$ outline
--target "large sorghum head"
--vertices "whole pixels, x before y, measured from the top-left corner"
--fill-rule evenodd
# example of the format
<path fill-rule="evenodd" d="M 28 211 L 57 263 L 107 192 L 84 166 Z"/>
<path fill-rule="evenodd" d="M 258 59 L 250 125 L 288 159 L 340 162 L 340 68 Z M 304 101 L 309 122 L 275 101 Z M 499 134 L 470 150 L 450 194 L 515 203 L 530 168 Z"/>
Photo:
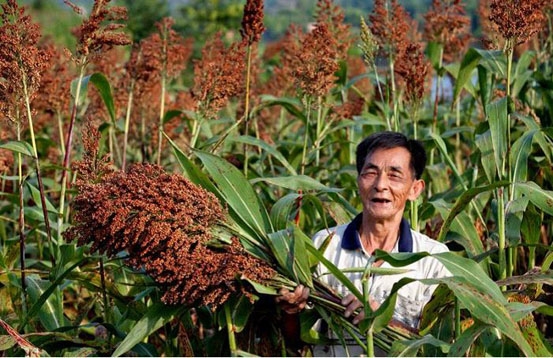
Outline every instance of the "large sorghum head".
<path fill-rule="evenodd" d="M 236 240 L 217 249 L 209 246 L 208 242 L 215 238 L 212 229 L 225 218 L 225 213 L 214 195 L 195 185 L 181 175 L 165 173 L 160 166 L 148 164 L 136 164 L 127 171 L 107 173 L 100 181 L 79 183 L 74 205 L 75 215 L 74 219 L 75 225 L 64 234 L 69 239 L 77 239 L 80 245 L 91 244 L 91 250 L 113 256 L 125 250 L 128 255 L 127 263 L 137 269 L 143 270 L 154 279 L 163 292 L 162 300 L 167 304 L 210 305 L 213 309 L 225 302 L 232 293 L 239 292 L 242 288 L 236 278 L 244 275 L 256 282 L 271 278 L 274 272 L 267 264 L 248 255 Z"/>

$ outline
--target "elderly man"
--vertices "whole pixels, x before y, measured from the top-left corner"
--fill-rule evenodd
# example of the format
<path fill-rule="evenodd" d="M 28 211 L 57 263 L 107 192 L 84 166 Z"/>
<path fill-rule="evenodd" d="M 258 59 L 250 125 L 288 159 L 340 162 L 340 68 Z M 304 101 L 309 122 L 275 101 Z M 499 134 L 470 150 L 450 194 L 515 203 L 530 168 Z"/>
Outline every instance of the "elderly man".
<path fill-rule="evenodd" d="M 378 132 L 364 139 L 357 147 L 356 162 L 358 175 L 357 180 L 363 211 L 349 223 L 318 232 L 313 239 L 317 248 L 331 235 L 330 242 L 324 253 L 325 257 L 340 269 L 365 268 L 377 248 L 392 253 L 403 252 L 427 252 L 433 254 L 449 250 L 445 245 L 411 229 L 408 223 L 403 217 L 407 201 L 415 201 L 424 190 L 425 184 L 421 178 L 426 162 L 426 154 L 420 142 L 408 139 L 402 134 L 394 132 Z M 444 277 L 450 274 L 439 261 L 430 256 L 404 267 L 410 271 L 404 274 L 386 275 L 372 275 L 369 287 L 369 303 L 374 310 L 384 301 L 391 291 L 393 284 L 403 277 L 409 277 L 418 279 Z M 435 287 L 415 281 L 404 286 L 399 290 L 393 318 L 394 323 L 413 329 L 417 328 L 423 307 L 430 299 Z M 277 300 L 288 315 L 292 315 L 300 311 L 306 306 L 309 290 L 300 285 L 293 291 L 282 290 Z M 349 316 L 365 303 L 358 301 L 333 275 L 323 275 L 322 278 L 332 287 L 344 296 L 342 303 L 346 306 L 345 317 Z M 342 346 L 318 347 L 315 348 L 315 355 L 358 355 L 364 353 L 351 346 L 347 353 Z M 344 274 L 361 290 L 362 272 L 350 272 Z M 362 309 L 360 314 L 353 318 L 353 323 L 357 324 L 364 316 Z M 377 261 L 371 266 L 391 267 L 388 263 Z M 321 274 L 326 269 L 321 266 Z"/>

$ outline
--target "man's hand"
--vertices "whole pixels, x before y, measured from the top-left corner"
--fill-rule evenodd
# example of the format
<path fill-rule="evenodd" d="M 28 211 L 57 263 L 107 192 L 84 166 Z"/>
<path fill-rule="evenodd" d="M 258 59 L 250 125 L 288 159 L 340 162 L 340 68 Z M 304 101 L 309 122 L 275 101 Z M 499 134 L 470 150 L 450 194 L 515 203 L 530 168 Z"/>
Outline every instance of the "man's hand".
<path fill-rule="evenodd" d="M 309 288 L 305 287 L 301 284 L 296 287 L 294 291 L 290 291 L 284 287 L 279 291 L 280 295 L 276 297 L 276 301 L 286 313 L 291 314 L 295 314 L 299 312 L 305 308 L 307 304 L 310 291 Z"/>
<path fill-rule="evenodd" d="M 356 310 L 364 306 L 362 302 L 358 300 L 356 296 L 350 293 L 343 298 L 341 302 L 346 308 L 344 315 L 346 318 L 351 316 Z M 357 325 L 364 317 L 365 313 L 362 308 L 357 315 L 353 318 L 352 323 Z M 378 309 L 379 305 L 377 302 L 370 298 L 369 297 L 369 302 L 370 306 L 373 311 Z"/>

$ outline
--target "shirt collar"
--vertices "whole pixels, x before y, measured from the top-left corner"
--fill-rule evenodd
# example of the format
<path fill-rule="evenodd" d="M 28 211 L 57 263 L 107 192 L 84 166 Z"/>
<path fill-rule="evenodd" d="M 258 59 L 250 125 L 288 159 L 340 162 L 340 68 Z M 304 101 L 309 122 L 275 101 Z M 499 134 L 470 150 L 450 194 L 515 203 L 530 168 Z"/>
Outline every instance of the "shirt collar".
<path fill-rule="evenodd" d="M 362 246 L 359 238 L 358 231 L 362 221 L 362 213 L 360 213 L 350 222 L 346 228 L 341 242 L 341 246 L 343 249 L 352 250 L 360 249 Z M 398 245 L 398 252 L 413 252 L 413 241 L 410 228 L 409 222 L 405 219 L 402 218 L 400 225 L 400 233 Z"/>

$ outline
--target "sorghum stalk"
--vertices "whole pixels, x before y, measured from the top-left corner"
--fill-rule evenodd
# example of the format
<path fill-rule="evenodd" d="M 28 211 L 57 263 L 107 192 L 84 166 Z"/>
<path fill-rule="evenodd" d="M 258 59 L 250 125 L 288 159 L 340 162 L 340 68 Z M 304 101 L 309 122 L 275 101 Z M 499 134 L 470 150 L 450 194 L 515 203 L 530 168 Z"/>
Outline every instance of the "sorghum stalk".
<path fill-rule="evenodd" d="M 249 124 L 250 120 L 249 115 L 249 99 L 250 93 L 251 71 L 251 57 L 252 51 L 251 44 L 248 44 L 247 49 L 246 75 L 246 82 L 245 105 L 244 115 L 245 121 L 245 134 L 248 135 Z M 244 174 L 247 179 L 248 169 L 249 154 L 247 149 L 247 145 L 244 145 Z"/>
<path fill-rule="evenodd" d="M 67 188 L 67 182 L 68 170 L 70 159 L 75 120 L 76 120 L 77 110 L 79 106 L 79 101 L 82 83 L 83 81 L 87 63 L 87 58 L 85 55 L 80 63 L 79 70 L 79 75 L 77 81 L 77 85 L 74 99 L 72 109 L 70 121 L 65 144 L 65 153 L 62 166 L 60 200 L 58 218 L 58 244 L 61 244 L 63 239 L 61 232 L 61 228 L 64 220 L 65 204 L 65 196 Z"/>
<path fill-rule="evenodd" d="M 311 96 L 305 96 L 304 99 L 306 110 L 307 108 L 306 123 L 305 128 L 303 148 L 302 153 L 300 170 L 300 174 L 303 175 L 305 171 L 307 153 L 307 149 L 309 136 L 309 132 L 311 113 L 311 104 L 312 100 Z"/>
<path fill-rule="evenodd" d="M 134 77 L 131 81 L 127 104 L 125 119 L 124 134 L 123 148 L 122 159 L 122 163 L 121 170 L 125 172 L 126 163 L 126 159 L 128 140 L 128 135 L 130 123 L 132 106 L 133 100 L 133 94 L 135 83 Z"/>
<path fill-rule="evenodd" d="M 227 331 L 228 335 L 230 352 L 232 357 L 238 356 L 237 355 L 237 347 L 236 343 L 235 332 L 231 314 L 229 304 L 225 304 L 224 307 L 225 316 L 227 327 Z"/>
<path fill-rule="evenodd" d="M 163 140 L 163 120 L 165 109 L 165 98 L 167 78 L 167 53 L 168 31 L 167 27 L 164 26 L 163 31 L 161 31 L 162 41 L 162 59 L 161 82 L 160 109 L 159 116 L 158 141 L 157 165 L 161 165 L 162 138 Z"/>
<path fill-rule="evenodd" d="M 45 193 L 40 170 L 40 165 L 36 143 L 33 123 L 30 102 L 30 96 L 28 91 L 27 80 L 26 74 L 22 70 L 22 80 L 26 110 L 28 119 L 32 145 L 33 151 L 33 158 L 35 162 L 35 167 L 39 189 L 41 203 L 45 226 L 46 233 L 48 242 L 50 243 L 49 247 L 52 255 L 51 260 L 53 267 L 55 264 L 55 257 L 53 253 L 51 233 L 49 221 L 48 212 L 46 204 Z"/>

